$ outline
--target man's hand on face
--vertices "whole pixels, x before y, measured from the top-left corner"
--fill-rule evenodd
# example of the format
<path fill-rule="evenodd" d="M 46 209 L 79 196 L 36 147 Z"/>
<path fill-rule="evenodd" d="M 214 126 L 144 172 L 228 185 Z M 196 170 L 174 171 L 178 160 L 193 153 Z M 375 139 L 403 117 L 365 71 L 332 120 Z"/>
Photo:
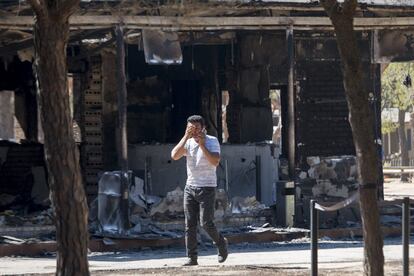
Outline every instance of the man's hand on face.
<path fill-rule="evenodd" d="M 193 137 L 194 132 L 195 128 L 194 125 L 190 124 L 187 124 L 186 130 L 185 133 L 185 137 L 188 139 Z"/>
<path fill-rule="evenodd" d="M 202 145 L 204 146 L 205 144 L 206 134 L 202 131 L 201 130 L 198 134 L 198 135 L 195 140 L 200 146 Z"/>

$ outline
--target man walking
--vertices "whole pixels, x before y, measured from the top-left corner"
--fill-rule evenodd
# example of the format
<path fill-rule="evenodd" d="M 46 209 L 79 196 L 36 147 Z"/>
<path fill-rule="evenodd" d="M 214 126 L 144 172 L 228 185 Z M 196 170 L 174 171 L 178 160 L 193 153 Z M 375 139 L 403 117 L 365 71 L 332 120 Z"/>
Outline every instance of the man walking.
<path fill-rule="evenodd" d="M 206 135 L 204 118 L 198 115 L 193 115 L 188 118 L 185 134 L 178 144 L 172 149 L 171 156 L 173 160 L 177 160 L 186 155 L 187 171 L 187 180 L 184 192 L 185 233 L 185 240 L 188 259 L 184 266 L 198 265 L 197 258 L 197 225 L 199 217 L 202 226 L 217 246 L 218 252 L 218 262 L 222 263 L 226 260 L 228 253 L 227 249 L 228 245 L 227 239 L 218 232 L 214 223 L 215 195 L 217 183 L 216 172 L 216 168 L 220 161 L 220 144 L 215 136 Z"/>

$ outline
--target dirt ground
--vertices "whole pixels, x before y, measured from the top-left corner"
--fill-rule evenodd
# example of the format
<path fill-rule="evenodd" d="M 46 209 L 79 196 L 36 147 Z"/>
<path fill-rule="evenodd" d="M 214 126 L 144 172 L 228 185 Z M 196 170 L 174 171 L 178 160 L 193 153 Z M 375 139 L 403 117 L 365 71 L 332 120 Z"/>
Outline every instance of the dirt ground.
<path fill-rule="evenodd" d="M 245 266 L 241 265 L 239 266 L 216 266 L 206 267 L 184 268 L 169 268 L 147 269 L 120 271 L 109 271 L 95 272 L 94 275 L 144 275 L 171 276 L 169 275 L 182 276 L 188 276 L 192 275 L 203 276 L 239 276 L 246 275 L 269 276 L 284 276 L 288 275 L 295 276 L 308 276 L 310 273 L 310 269 L 298 267 L 293 267 L 267 266 L 259 266 L 251 265 Z M 320 269 L 317 274 L 323 276 L 344 275 L 351 276 L 362 275 L 362 267 L 354 267 L 356 268 L 330 269 Z M 385 266 L 385 275 L 390 276 L 402 275 L 402 266 L 401 262 L 397 262 L 387 262 Z M 409 266 L 413 269 L 414 259 Z"/>
<path fill-rule="evenodd" d="M 252 275 L 257 276 L 308 276 L 310 272 L 309 268 L 297 267 L 286 267 L 267 265 L 238 265 L 236 266 L 215 266 L 181 267 L 156 268 L 152 269 L 139 269 L 115 270 L 93 271 L 90 275 L 103 275 L 107 276 L 130 275 L 138 275 L 147 276 L 151 275 L 162 276 L 236 276 Z M 357 276 L 361 276 L 363 271 L 362 266 L 356 266 L 352 268 L 318 269 L 318 275 L 323 276 L 334 276 L 338 275 Z M 391 276 L 399 276 L 403 274 L 402 267 L 402 263 L 397 261 L 393 261 L 391 262 L 386 262 L 384 275 Z M 414 260 L 410 260 L 410 267 L 411 275 L 413 275 L 414 264 Z M 48 273 L 46 274 L 23 274 L 26 275 L 56 275 L 53 273 Z"/>

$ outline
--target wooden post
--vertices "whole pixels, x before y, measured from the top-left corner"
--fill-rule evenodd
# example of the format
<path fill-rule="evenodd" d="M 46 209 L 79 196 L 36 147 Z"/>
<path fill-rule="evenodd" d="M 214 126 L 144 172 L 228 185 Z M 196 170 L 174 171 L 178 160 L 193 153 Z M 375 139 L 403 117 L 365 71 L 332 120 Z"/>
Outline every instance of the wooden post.
<path fill-rule="evenodd" d="M 117 54 L 116 58 L 117 72 L 118 108 L 119 123 L 118 126 L 118 155 L 119 165 L 122 174 L 121 181 L 122 197 L 121 206 L 121 210 L 123 221 L 123 225 L 125 230 L 129 228 L 129 209 L 128 198 L 129 188 L 128 186 L 129 180 L 127 176 L 128 168 L 127 143 L 127 92 L 126 87 L 125 64 L 125 47 L 124 43 L 123 30 L 121 26 L 117 25 L 115 33 L 116 33 L 116 42 Z"/>
<path fill-rule="evenodd" d="M 410 201 L 409 197 L 404 197 L 403 201 L 402 210 L 402 232 L 403 254 L 403 274 L 404 276 L 408 276 L 409 274 L 409 253 L 410 231 Z"/>
<path fill-rule="evenodd" d="M 260 202 L 261 200 L 261 187 L 262 183 L 261 178 L 261 157 L 260 155 L 256 155 L 256 191 L 256 200 Z"/>
<path fill-rule="evenodd" d="M 295 138 L 295 102 L 294 79 L 294 50 L 293 29 L 291 25 L 286 32 L 287 45 L 288 49 L 288 64 L 289 68 L 288 75 L 288 142 L 288 153 L 289 171 L 289 175 L 293 180 L 295 171 L 295 151 L 296 147 Z"/>
<path fill-rule="evenodd" d="M 216 46 L 214 49 L 214 56 L 215 60 L 214 65 L 215 63 L 214 72 L 214 87 L 216 95 L 216 106 L 217 114 L 216 112 L 217 130 L 217 137 L 219 141 L 220 145 L 223 141 L 223 132 L 222 117 L 223 113 L 222 106 L 222 91 L 219 82 L 219 74 L 218 69 L 219 71 L 218 58 L 219 54 L 218 53 L 219 51 Z"/>
<path fill-rule="evenodd" d="M 318 274 L 318 228 L 319 226 L 318 211 L 315 207 L 316 201 L 311 199 L 310 204 L 311 210 L 310 212 L 311 216 L 310 220 L 311 236 L 311 275 L 313 276 L 317 276 Z"/>

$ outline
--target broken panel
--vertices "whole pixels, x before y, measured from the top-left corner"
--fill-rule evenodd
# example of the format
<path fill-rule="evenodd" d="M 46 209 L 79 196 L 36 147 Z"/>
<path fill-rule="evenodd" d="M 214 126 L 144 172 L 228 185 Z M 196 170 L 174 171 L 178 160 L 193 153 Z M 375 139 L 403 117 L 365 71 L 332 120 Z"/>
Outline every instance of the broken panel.
<path fill-rule="evenodd" d="M 301 165 L 305 165 L 304 159 L 308 156 L 316 156 L 343 155 L 348 154 L 353 155 L 355 151 L 354 148 L 352 134 L 348 119 L 348 109 L 342 81 L 342 75 L 339 62 L 335 61 L 316 61 L 312 62 L 299 62 L 297 71 L 300 87 L 297 92 L 296 121 L 298 153 Z"/>
<path fill-rule="evenodd" d="M 166 65 L 181 64 L 183 60 L 178 34 L 173 32 L 167 32 L 159 30 L 150 30 L 144 29 L 142 31 L 143 43 L 144 47 L 145 59 L 148 64 L 162 65 L 162 64 Z"/>
<path fill-rule="evenodd" d="M 13 139 L 15 138 L 14 127 L 15 122 L 14 117 L 15 110 L 14 103 L 15 102 L 14 91 L 0 91 L 0 107 L 2 111 L 0 115 L 0 139 Z"/>
<path fill-rule="evenodd" d="M 121 205 L 122 203 L 122 195 L 121 178 L 123 177 L 129 181 L 130 179 L 127 173 L 122 174 L 121 172 L 118 171 L 114 172 L 105 172 L 102 176 L 99 181 L 98 204 L 98 215 L 97 215 L 99 226 L 99 231 L 103 234 L 121 235 L 125 233 L 128 229 L 123 228 L 125 224 L 124 222 Z"/>
<path fill-rule="evenodd" d="M 414 60 L 414 29 L 406 29 L 404 30 L 376 30 L 374 33 L 374 55 L 373 59 L 375 63 L 385 63 L 406 61 L 410 61 Z"/>

